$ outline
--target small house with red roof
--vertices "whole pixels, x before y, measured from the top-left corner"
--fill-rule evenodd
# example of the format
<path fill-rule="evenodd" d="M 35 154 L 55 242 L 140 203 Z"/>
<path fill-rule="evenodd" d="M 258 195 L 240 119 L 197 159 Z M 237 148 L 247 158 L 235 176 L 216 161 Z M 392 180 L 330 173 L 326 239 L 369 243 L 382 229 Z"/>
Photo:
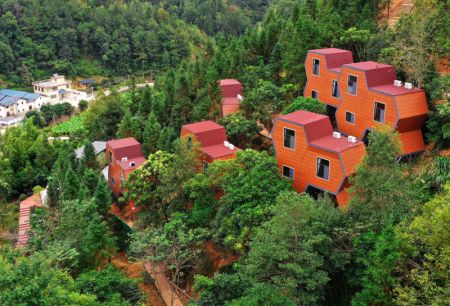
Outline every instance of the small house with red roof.
<path fill-rule="evenodd" d="M 206 170 L 209 164 L 217 160 L 224 160 L 234 158 L 236 153 L 240 149 L 227 141 L 226 129 L 222 126 L 212 121 L 208 120 L 190 124 L 183 125 L 181 131 L 181 138 L 185 138 L 189 142 L 196 141 L 199 145 L 199 150 L 201 151 L 200 158 L 202 160 L 203 166 Z"/>
<path fill-rule="evenodd" d="M 301 110 L 275 118 L 272 134 L 278 166 L 282 175 L 293 180 L 293 188 L 299 192 L 327 192 L 335 196 L 339 206 L 346 205 L 349 199 L 346 189 L 349 185 L 348 178 L 355 173 L 356 168 L 366 154 L 364 143 L 353 137 L 345 137 L 338 132 L 334 132 L 328 116 Z"/>
<path fill-rule="evenodd" d="M 108 167 L 107 174 L 108 172 L 108 181 L 111 189 L 116 197 L 120 197 L 123 192 L 122 185 L 125 181 L 130 173 L 136 169 L 146 161 L 146 159 L 143 155 L 140 143 L 136 139 L 132 138 L 127 138 L 108 141 L 106 145 L 106 151 Z"/>
<path fill-rule="evenodd" d="M 222 102 L 221 100 L 222 108 L 222 117 L 239 111 L 240 102 L 243 98 L 242 84 L 238 80 L 232 79 L 225 79 L 219 81 L 219 87 L 221 91 L 222 97 Z"/>
<path fill-rule="evenodd" d="M 403 83 L 396 79 L 396 73 L 393 66 L 372 61 L 353 63 L 350 51 L 333 48 L 309 50 L 305 63 L 306 71 L 308 80 L 305 89 L 304 96 L 315 98 L 324 103 L 337 109 L 335 115 L 338 129 L 345 134 L 354 136 L 366 142 L 368 133 L 377 125 L 386 124 L 395 129 L 399 132 L 402 145 L 402 156 L 410 155 L 424 150 L 424 143 L 421 129 L 427 117 L 428 109 L 425 93 L 422 89 L 414 88 L 411 83 Z"/>

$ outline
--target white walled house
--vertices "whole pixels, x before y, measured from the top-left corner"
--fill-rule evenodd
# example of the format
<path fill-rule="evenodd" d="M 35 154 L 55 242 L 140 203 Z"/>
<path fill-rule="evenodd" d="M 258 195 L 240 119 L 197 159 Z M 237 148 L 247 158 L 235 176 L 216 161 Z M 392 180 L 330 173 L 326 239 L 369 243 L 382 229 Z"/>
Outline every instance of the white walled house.
<path fill-rule="evenodd" d="M 73 107 L 78 107 L 79 102 L 82 100 L 91 101 L 94 97 L 94 96 L 85 92 L 72 89 L 72 81 L 65 79 L 65 76 L 57 74 L 55 74 L 49 79 L 41 81 L 37 81 L 32 83 L 35 93 L 40 94 L 44 96 L 48 99 L 51 104 L 54 104 L 66 102 L 70 103 Z"/>
<path fill-rule="evenodd" d="M 0 89 L 0 119 L 9 117 L 24 116 L 26 112 L 33 110 L 37 110 L 41 108 L 41 106 L 48 103 L 47 99 L 43 96 L 35 93 L 30 93 L 21 91 L 6 89 Z"/>

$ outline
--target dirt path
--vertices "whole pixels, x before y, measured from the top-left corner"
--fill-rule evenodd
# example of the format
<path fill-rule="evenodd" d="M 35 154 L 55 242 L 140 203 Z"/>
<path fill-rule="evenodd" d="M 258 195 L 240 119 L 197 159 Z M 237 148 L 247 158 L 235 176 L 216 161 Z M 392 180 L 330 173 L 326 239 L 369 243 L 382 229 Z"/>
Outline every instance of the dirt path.
<path fill-rule="evenodd" d="M 111 259 L 111 263 L 118 268 L 126 272 L 127 275 L 131 278 L 142 278 L 142 274 L 144 270 L 143 262 L 136 262 L 130 263 L 127 258 L 125 254 L 121 254 Z M 138 285 L 143 293 L 144 292 L 147 296 L 147 300 L 145 304 L 147 306 L 166 306 L 162 299 L 155 285 L 147 285 L 142 282 Z"/>
<path fill-rule="evenodd" d="M 382 17 L 383 21 L 387 19 L 387 21 L 390 27 L 393 27 L 397 23 L 400 18 L 401 14 L 411 12 L 411 11 L 413 7 L 414 0 L 391 0 L 390 9 L 388 15 L 388 10 L 386 9 Z"/>

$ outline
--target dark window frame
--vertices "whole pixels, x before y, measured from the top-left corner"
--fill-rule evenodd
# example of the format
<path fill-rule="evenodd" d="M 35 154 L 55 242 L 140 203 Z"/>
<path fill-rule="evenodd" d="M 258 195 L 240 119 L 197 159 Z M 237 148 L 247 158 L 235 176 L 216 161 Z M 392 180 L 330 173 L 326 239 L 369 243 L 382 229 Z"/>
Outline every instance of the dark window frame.
<path fill-rule="evenodd" d="M 332 80 L 332 93 L 331 93 L 334 98 L 340 98 L 340 94 L 339 85 L 337 81 L 338 80 Z"/>
<path fill-rule="evenodd" d="M 284 148 L 285 148 L 289 149 L 294 150 L 296 145 L 295 141 L 296 135 L 296 131 L 292 129 L 286 128 L 284 128 L 283 131 L 283 144 Z M 287 144 L 287 137 L 286 139 L 287 133 L 289 131 L 293 132 L 293 135 L 289 135 L 289 146 L 285 145 Z M 292 140 L 293 144 L 291 142 Z"/>
<path fill-rule="evenodd" d="M 324 159 L 326 158 L 317 157 L 316 160 L 316 175 L 317 177 L 327 181 L 329 181 L 330 177 L 330 167 L 331 169 L 330 163 L 331 165 L 330 160 Z M 322 161 L 328 163 L 328 165 L 326 165 L 322 164 Z"/>
<path fill-rule="evenodd" d="M 347 83 L 347 92 L 352 95 L 356 96 L 357 94 L 358 77 L 354 75 L 348 74 Z M 349 79 L 352 77 L 356 79 L 354 82 Z M 349 83 L 351 82 L 354 83 L 354 87 Z M 354 91 L 350 89 L 353 88 L 354 88 L 354 90 Z"/>
<path fill-rule="evenodd" d="M 295 169 L 291 167 L 284 165 L 282 167 L 282 173 L 283 177 L 284 177 L 294 180 L 295 174 Z M 288 171 L 288 175 L 285 174 L 285 169 L 289 170 Z M 291 175 L 292 173 L 292 177 Z"/>
<path fill-rule="evenodd" d="M 312 90 L 311 93 L 311 97 L 314 99 L 318 100 L 319 98 L 319 92 L 315 90 Z"/>
<path fill-rule="evenodd" d="M 351 124 L 355 124 L 355 114 L 351 112 L 347 111 L 345 113 L 345 120 L 346 122 Z M 353 120 L 352 121 L 348 121 L 347 115 L 349 114 L 351 115 Z"/>
<path fill-rule="evenodd" d="M 312 63 L 312 73 L 313 75 L 320 76 L 320 60 L 316 58 L 313 58 Z"/>
<path fill-rule="evenodd" d="M 374 121 L 375 121 L 379 123 L 383 123 L 385 122 L 386 110 L 386 104 L 381 102 L 375 101 L 374 106 L 374 112 L 373 117 Z M 376 106 L 381 105 L 384 107 L 381 109 L 380 109 Z M 376 119 L 382 114 L 382 118 L 378 118 L 381 120 Z M 380 110 L 382 111 L 379 111 Z"/>

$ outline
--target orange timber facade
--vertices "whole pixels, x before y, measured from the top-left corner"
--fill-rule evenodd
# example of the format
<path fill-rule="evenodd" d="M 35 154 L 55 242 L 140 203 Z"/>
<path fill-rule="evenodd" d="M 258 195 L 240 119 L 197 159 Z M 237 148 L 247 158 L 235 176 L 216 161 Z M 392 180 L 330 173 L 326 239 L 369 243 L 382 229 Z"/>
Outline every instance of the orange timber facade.
<path fill-rule="evenodd" d="M 233 145 L 227 141 L 226 130 L 224 127 L 212 121 L 208 120 L 190 124 L 183 125 L 181 131 L 180 137 L 185 139 L 189 142 L 195 141 L 199 143 L 200 157 L 205 170 L 209 164 L 217 160 L 221 160 L 232 159 L 240 149 Z"/>
<path fill-rule="evenodd" d="M 109 185 L 113 193 L 116 197 L 120 197 L 124 191 L 122 185 L 125 181 L 130 173 L 136 169 L 146 161 L 145 157 L 143 156 L 140 143 L 135 138 L 126 138 L 124 139 L 112 140 L 107 142 L 106 147 L 106 151 L 108 166 L 108 179 Z"/>
<path fill-rule="evenodd" d="M 345 189 L 349 186 L 348 177 L 354 174 L 357 166 L 366 154 L 364 143 L 352 137 L 341 136 L 339 132 L 334 132 L 330 120 L 327 116 L 305 111 L 296 111 L 296 112 L 281 116 L 275 119 L 272 133 L 278 166 L 282 175 L 293 180 L 293 188 L 300 193 L 315 189 L 335 195 L 339 206 L 347 205 L 349 197 Z"/>
<path fill-rule="evenodd" d="M 366 62 L 353 63 L 352 55 L 350 51 L 333 48 L 310 50 L 306 58 L 305 65 L 307 77 L 307 83 L 304 93 L 304 97 L 312 97 L 336 109 L 335 116 L 338 130 L 347 135 L 352 135 L 365 142 L 369 132 L 378 125 L 385 124 L 395 129 L 399 132 L 402 145 L 402 156 L 409 155 L 425 150 L 421 129 L 427 117 L 428 109 L 425 93 L 422 89 L 413 88 L 411 83 L 404 83 L 396 79 L 396 73 L 393 66 L 370 61 Z"/>

